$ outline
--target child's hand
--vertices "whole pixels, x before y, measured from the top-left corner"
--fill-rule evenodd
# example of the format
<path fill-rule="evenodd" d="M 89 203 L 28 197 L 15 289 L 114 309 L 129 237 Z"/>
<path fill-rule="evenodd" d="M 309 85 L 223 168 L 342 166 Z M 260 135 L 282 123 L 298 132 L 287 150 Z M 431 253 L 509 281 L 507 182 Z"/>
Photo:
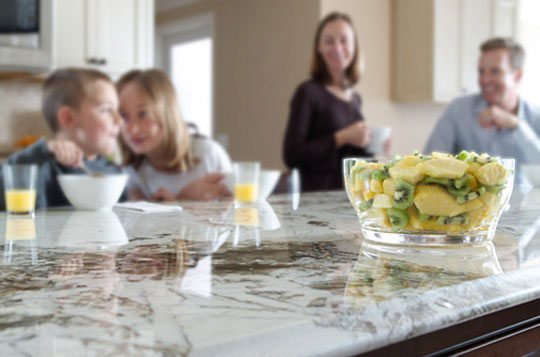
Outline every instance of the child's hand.
<path fill-rule="evenodd" d="M 65 166 L 80 167 L 84 165 L 83 160 L 84 155 L 82 150 L 74 143 L 70 141 L 64 140 L 52 140 L 47 143 L 47 147 L 50 152 L 53 153 L 57 162 Z"/>
<path fill-rule="evenodd" d="M 177 197 L 180 199 L 209 200 L 231 196 L 231 193 L 223 182 L 224 175 L 219 173 L 213 173 L 207 175 L 192 182 L 185 186 L 180 192 Z"/>
<path fill-rule="evenodd" d="M 165 188 L 162 187 L 156 191 L 151 197 L 150 200 L 155 201 L 175 201 L 177 197 Z"/>

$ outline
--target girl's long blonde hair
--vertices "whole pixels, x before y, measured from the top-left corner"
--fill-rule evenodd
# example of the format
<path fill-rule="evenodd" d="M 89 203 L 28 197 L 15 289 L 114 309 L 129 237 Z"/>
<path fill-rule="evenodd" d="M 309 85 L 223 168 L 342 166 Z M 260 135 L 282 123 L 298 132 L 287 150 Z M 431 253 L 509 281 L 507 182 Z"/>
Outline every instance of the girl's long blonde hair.
<path fill-rule="evenodd" d="M 168 76 L 161 70 L 152 69 L 144 71 L 140 70 L 133 70 L 123 75 L 116 84 L 119 94 L 125 86 L 131 83 L 136 84 L 149 98 L 152 104 L 151 112 L 156 120 L 161 124 L 164 135 L 163 145 L 165 149 L 166 169 L 171 171 L 182 172 L 190 170 L 194 164 L 194 160 L 191 148 L 191 142 L 189 133 L 186 125 L 182 117 L 174 88 Z M 131 150 L 120 135 L 120 148 L 122 155 L 124 165 L 132 165 L 137 169 L 144 159 L 144 155 L 137 155 Z"/>

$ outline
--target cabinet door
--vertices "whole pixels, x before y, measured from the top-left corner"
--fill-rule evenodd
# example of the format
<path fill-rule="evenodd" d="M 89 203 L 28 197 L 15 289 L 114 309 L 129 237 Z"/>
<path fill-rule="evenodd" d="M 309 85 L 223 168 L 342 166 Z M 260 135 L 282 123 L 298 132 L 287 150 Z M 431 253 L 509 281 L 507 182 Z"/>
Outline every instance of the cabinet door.
<path fill-rule="evenodd" d="M 493 29 L 492 31 L 494 36 L 513 37 L 515 38 L 517 34 L 519 17 L 518 8 L 518 0 L 494 0 L 493 9 Z"/>
<path fill-rule="evenodd" d="M 460 30 L 456 31 L 460 26 L 460 11 L 459 3 L 454 0 L 437 0 L 434 4 L 434 48 L 433 59 L 434 63 L 433 80 L 433 100 L 436 102 L 448 102 L 461 92 L 460 64 L 460 47 L 461 43 Z"/>
<path fill-rule="evenodd" d="M 57 0 L 53 2 L 54 6 L 53 33 L 53 41 L 55 50 L 54 59 L 54 67 L 79 66 L 87 66 L 86 33 L 86 20 L 85 16 L 86 4 L 85 0 Z"/>
<path fill-rule="evenodd" d="M 136 1 L 130 0 L 89 0 L 88 20 L 89 30 L 87 35 L 88 47 L 95 55 L 104 70 L 111 72 L 118 72 L 131 67 L 135 62 L 136 56 L 135 49 L 136 29 L 135 25 Z"/>
<path fill-rule="evenodd" d="M 88 8 L 88 20 L 87 47 L 97 60 L 99 68 L 115 76 L 119 75 L 128 70 L 139 67 L 148 67 L 152 65 L 153 41 L 153 5 L 153 0 L 87 0 Z"/>
<path fill-rule="evenodd" d="M 492 0 L 477 0 L 473 1 L 467 0 L 461 0 L 461 15 L 462 21 L 461 34 L 461 59 L 460 63 L 461 69 L 461 94 L 468 94 L 478 92 L 477 76 L 478 68 L 478 61 L 480 53 L 479 46 L 492 35 Z"/>

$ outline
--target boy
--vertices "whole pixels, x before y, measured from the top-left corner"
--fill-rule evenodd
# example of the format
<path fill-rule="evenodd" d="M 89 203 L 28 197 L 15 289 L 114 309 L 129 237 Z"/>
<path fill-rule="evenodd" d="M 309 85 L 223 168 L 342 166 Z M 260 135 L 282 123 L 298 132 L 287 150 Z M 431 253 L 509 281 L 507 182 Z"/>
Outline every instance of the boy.
<path fill-rule="evenodd" d="M 70 205 L 57 182 L 57 175 L 71 173 L 83 173 L 83 165 L 96 172 L 120 173 L 122 168 L 108 161 L 104 156 L 113 153 L 122 120 L 118 113 L 118 99 L 115 86 L 107 75 L 97 70 L 69 68 L 55 71 L 48 77 L 43 87 L 42 112 L 55 135 L 55 139 L 48 141 L 40 140 L 28 148 L 11 156 L 7 163 L 33 163 L 39 165 L 37 188 L 36 208 Z M 0 173 L 0 209 L 5 211 L 3 180 Z M 121 200 L 127 198 L 124 192 Z"/>

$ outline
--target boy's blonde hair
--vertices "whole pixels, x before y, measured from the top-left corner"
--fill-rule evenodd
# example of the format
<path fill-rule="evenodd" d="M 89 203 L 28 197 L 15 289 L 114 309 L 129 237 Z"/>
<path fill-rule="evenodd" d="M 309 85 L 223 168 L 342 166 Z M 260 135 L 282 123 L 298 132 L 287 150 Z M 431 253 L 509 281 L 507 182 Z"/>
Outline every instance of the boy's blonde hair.
<path fill-rule="evenodd" d="M 57 70 L 48 76 L 43 86 L 42 97 L 42 112 L 51 129 L 55 134 L 59 129 L 59 124 L 57 116 L 59 109 L 63 106 L 67 106 L 74 109 L 78 109 L 82 101 L 86 98 L 87 94 L 86 88 L 90 82 L 101 80 L 114 84 L 108 75 L 100 71 L 92 69 L 74 68 L 66 68 Z"/>
<path fill-rule="evenodd" d="M 175 90 L 167 75 L 161 70 L 152 69 L 144 71 L 140 70 L 133 70 L 125 74 L 118 80 L 117 85 L 118 94 L 128 84 L 133 83 L 148 96 L 152 104 L 152 113 L 154 118 L 161 124 L 164 135 L 164 139 L 163 144 L 165 148 L 166 156 L 166 168 L 172 171 L 182 172 L 190 170 L 193 167 L 194 161 L 191 148 L 190 136 L 186 125 L 182 117 L 177 99 Z M 121 136 L 120 145 L 124 165 L 132 165 L 136 168 L 140 166 L 144 158 L 144 155 L 137 155 L 130 149 Z"/>

